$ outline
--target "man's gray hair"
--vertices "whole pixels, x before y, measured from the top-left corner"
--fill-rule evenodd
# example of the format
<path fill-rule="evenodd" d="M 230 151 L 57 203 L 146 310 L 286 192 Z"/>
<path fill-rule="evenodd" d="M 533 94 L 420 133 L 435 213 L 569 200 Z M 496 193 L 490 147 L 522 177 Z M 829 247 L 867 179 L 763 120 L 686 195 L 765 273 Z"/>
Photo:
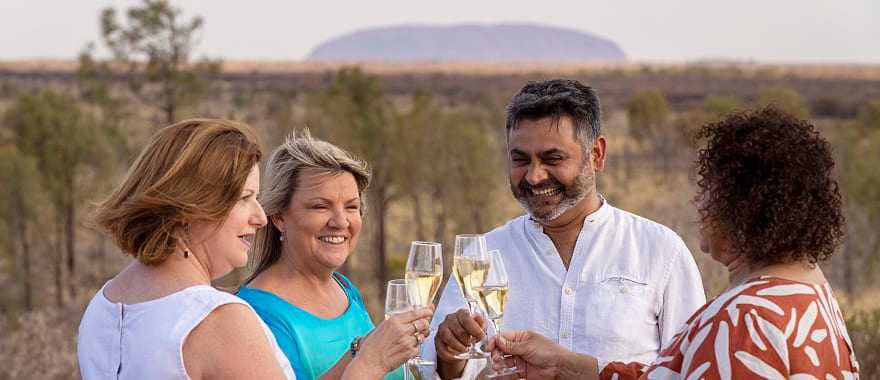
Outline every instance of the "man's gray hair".
<path fill-rule="evenodd" d="M 601 134 L 601 113 L 599 99 L 594 89 L 575 80 L 554 79 L 540 82 L 528 82 L 511 100 L 507 107 L 507 117 L 506 128 L 509 133 L 512 129 L 516 129 L 518 122 L 523 119 L 529 119 L 534 120 L 546 117 L 571 117 L 574 123 L 575 136 L 581 143 L 585 151 L 589 149 L 589 145 Z"/>

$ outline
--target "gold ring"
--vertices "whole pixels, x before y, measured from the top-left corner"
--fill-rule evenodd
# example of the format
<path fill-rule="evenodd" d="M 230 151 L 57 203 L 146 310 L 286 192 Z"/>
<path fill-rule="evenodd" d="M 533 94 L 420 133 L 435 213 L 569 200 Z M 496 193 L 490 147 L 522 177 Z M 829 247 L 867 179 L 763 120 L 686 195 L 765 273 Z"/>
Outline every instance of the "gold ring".
<path fill-rule="evenodd" d="M 419 328 L 417 326 L 415 321 L 414 321 L 411 323 L 414 328 L 414 334 L 416 334 L 416 336 L 419 332 Z"/>

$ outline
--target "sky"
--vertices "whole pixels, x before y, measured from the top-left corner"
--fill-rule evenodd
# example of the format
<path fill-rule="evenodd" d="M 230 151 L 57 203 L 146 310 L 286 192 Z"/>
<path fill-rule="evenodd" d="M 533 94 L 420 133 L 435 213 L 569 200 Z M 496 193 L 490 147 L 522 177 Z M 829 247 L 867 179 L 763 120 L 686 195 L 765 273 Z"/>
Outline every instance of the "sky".
<path fill-rule="evenodd" d="M 574 0 L 446 0 L 442 1 L 392 0 L 345 1 L 341 0 L 177 0 L 171 2 L 184 10 L 185 15 L 200 15 L 206 19 L 197 56 L 235 60 L 303 60 L 312 48 L 327 40 L 365 28 L 402 24 L 443 25 L 466 23 L 490 24 L 520 22 L 569 28 L 605 37 L 619 44 L 630 60 L 654 62 L 684 62 L 709 59 L 785 63 L 857 63 L 880 64 L 880 0 L 675 0 L 653 1 L 620 0 L 610 1 Z M 98 18 L 101 9 L 111 6 L 121 10 L 139 3 L 133 0 L 0 0 L 0 60 L 42 58 L 74 58 L 87 42 L 100 42 Z"/>

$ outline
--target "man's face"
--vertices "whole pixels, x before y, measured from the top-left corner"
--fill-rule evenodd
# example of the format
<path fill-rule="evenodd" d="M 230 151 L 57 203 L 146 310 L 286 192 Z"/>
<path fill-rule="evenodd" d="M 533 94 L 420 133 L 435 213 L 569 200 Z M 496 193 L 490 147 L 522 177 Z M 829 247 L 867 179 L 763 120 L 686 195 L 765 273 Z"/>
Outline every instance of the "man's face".
<path fill-rule="evenodd" d="M 534 219 L 542 224 L 550 223 L 578 204 L 595 191 L 595 165 L 592 157 L 587 156 L 592 150 L 586 153 L 575 136 L 573 120 L 568 116 L 558 117 L 548 117 L 532 120 L 526 119 L 518 121 L 516 128 L 510 130 L 508 136 L 508 149 L 510 184 L 513 195 Z"/>

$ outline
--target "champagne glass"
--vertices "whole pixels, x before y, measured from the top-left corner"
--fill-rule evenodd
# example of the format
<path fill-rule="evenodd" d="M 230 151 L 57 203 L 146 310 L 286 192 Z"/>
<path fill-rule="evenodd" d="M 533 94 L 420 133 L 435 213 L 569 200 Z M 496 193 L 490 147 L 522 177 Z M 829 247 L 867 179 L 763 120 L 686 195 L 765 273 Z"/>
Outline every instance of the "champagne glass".
<path fill-rule="evenodd" d="M 393 315 L 412 311 L 417 303 L 419 302 L 417 293 L 415 292 L 416 286 L 414 282 L 406 279 L 395 279 L 389 281 L 387 285 L 385 308 L 385 320 L 389 319 Z"/>
<path fill-rule="evenodd" d="M 421 302 L 418 295 L 415 281 L 404 279 L 395 279 L 389 281 L 387 285 L 385 307 L 385 320 L 389 319 L 392 315 L 411 311 Z M 410 379 L 409 367 L 406 363 L 403 368 L 404 378 L 406 380 Z"/>
<path fill-rule="evenodd" d="M 496 250 L 488 251 L 489 264 L 490 263 L 486 279 L 482 286 L 475 288 L 479 296 L 479 299 L 496 332 L 496 336 L 500 339 L 501 330 L 501 326 L 505 308 L 508 289 L 508 276 L 504 265 L 502 256 L 500 251 Z M 496 370 L 492 369 L 488 375 L 489 378 L 505 376 L 520 372 L 520 369 L 515 366 L 507 367 Z"/>
<path fill-rule="evenodd" d="M 486 243 L 483 235 L 472 234 L 470 235 L 456 235 L 455 243 L 453 273 L 467 301 L 469 311 L 472 315 L 478 311 L 479 294 L 475 289 L 484 285 L 489 264 L 486 248 Z M 454 356 L 459 359 L 465 359 L 488 358 L 489 354 L 478 350 L 473 342 L 469 346 L 469 350 Z"/>
<path fill-rule="evenodd" d="M 410 251 L 406 266 L 406 279 L 415 281 L 419 298 L 421 302 L 414 306 L 427 307 L 433 303 L 440 286 L 443 274 L 442 255 L 442 251 L 441 244 L 434 242 L 428 242 L 414 241 L 411 245 Z M 430 360 L 423 359 L 420 354 L 410 360 L 408 364 L 420 366 L 428 366 L 436 364 Z"/>

